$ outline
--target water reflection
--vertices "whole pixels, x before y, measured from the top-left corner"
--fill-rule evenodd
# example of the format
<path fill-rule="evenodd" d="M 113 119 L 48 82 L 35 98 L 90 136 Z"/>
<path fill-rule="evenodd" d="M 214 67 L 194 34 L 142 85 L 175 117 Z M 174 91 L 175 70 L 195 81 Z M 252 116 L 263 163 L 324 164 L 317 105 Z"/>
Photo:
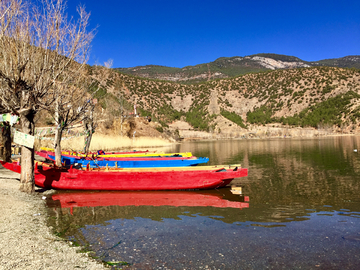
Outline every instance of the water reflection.
<path fill-rule="evenodd" d="M 272 140 L 196 142 L 183 143 L 167 150 L 173 152 L 192 152 L 197 156 L 208 156 L 211 164 L 240 164 L 249 169 L 249 176 L 233 180 L 236 189 L 226 188 L 208 191 L 154 192 L 69 192 L 53 194 L 53 201 L 49 200 L 49 211 L 54 218 L 49 221 L 57 232 L 92 249 L 104 260 L 124 260 L 130 262 L 134 269 L 170 268 L 175 269 L 198 269 L 207 265 L 213 268 L 228 269 L 257 269 L 270 268 L 282 269 L 311 268 L 333 268 L 354 269 L 360 265 L 359 251 L 360 241 L 360 155 L 354 151 L 360 144 L 360 137 L 337 137 L 326 139 L 285 139 Z"/>
<path fill-rule="evenodd" d="M 119 218 L 132 219 L 137 217 L 148 218 L 155 220 L 161 220 L 164 218 L 173 218 L 177 219 L 179 215 L 188 215 L 199 214 L 207 216 L 217 216 L 221 217 L 223 222 L 231 223 L 237 220 L 237 215 L 233 214 L 245 208 L 249 208 L 249 197 L 242 194 L 232 194 L 230 187 L 218 190 L 200 191 L 136 191 L 114 192 L 60 192 L 52 195 L 51 200 L 47 200 L 48 207 L 53 209 L 59 219 L 60 215 L 69 217 L 65 219 L 80 225 L 91 224 L 94 222 L 104 223 L 106 220 Z"/>
<path fill-rule="evenodd" d="M 249 176 L 242 179 L 238 179 L 232 182 L 241 185 L 246 192 L 251 198 L 253 208 L 259 205 L 273 205 L 272 209 L 279 208 L 280 213 L 284 207 L 295 211 L 299 208 L 313 208 L 321 211 L 324 205 L 331 205 L 335 211 L 342 208 L 359 210 L 360 195 L 358 197 L 360 185 L 360 156 L 353 151 L 360 143 L 360 137 L 336 137 L 325 139 L 304 139 L 244 141 L 245 140 L 201 143 L 196 142 L 178 145 L 176 149 L 183 151 L 194 148 L 201 154 L 207 153 L 210 158 L 210 164 L 219 163 L 240 163 L 249 170 Z"/>
<path fill-rule="evenodd" d="M 250 203 L 244 203 L 244 201 L 249 201 L 249 196 L 244 196 L 240 193 L 236 194 L 238 196 L 232 196 L 228 193 L 229 189 L 222 189 L 224 190 L 208 191 L 122 191 L 80 192 L 61 192 L 54 194 L 49 202 L 50 207 L 58 206 L 62 208 L 85 207 L 112 206 L 174 206 L 178 207 L 182 206 L 193 207 L 205 207 L 236 208 L 248 208 Z M 237 201 L 231 201 L 230 197 L 235 197 Z M 229 200 L 225 198 L 229 196 Z"/>

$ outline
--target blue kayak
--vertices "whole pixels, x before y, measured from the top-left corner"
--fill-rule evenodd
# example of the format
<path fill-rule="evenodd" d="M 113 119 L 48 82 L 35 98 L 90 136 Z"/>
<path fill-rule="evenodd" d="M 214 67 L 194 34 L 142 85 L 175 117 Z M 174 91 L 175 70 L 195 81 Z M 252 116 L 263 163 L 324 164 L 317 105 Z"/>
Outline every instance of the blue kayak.
<path fill-rule="evenodd" d="M 176 167 L 195 166 L 202 163 L 207 163 L 210 159 L 206 157 L 202 157 L 196 158 L 197 157 L 189 158 L 169 158 L 165 157 L 149 158 L 122 158 L 117 159 L 97 158 L 93 159 L 63 156 L 61 158 L 61 162 L 66 165 L 80 165 L 84 167 L 89 165 L 92 168 L 101 167 L 105 167 L 132 168 L 139 168 L 162 167 Z M 55 160 L 55 155 L 47 155 L 48 159 Z"/>

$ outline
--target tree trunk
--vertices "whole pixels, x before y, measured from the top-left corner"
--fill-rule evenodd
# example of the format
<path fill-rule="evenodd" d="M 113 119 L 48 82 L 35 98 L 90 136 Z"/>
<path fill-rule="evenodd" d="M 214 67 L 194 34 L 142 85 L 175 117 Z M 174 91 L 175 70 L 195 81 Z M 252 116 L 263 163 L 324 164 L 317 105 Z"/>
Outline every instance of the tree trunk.
<path fill-rule="evenodd" d="M 85 131 L 86 135 L 85 138 L 85 142 L 84 151 L 86 155 L 89 151 L 91 141 L 93 132 L 92 129 L 92 124 L 85 124 Z"/>
<path fill-rule="evenodd" d="M 2 128 L 1 133 L 3 145 L 3 147 L 1 155 L 2 160 L 6 162 L 11 162 L 11 128 L 9 123 L 5 122 L 4 121 L 4 125 Z"/>
<path fill-rule="evenodd" d="M 93 120 L 93 110 L 90 110 L 89 119 L 85 120 L 84 123 L 84 129 L 86 134 L 85 138 L 85 142 L 84 151 L 86 155 L 89 151 L 91 141 L 92 137 L 93 134 L 95 130 L 95 126 Z"/>
<path fill-rule="evenodd" d="M 29 194 L 35 192 L 34 169 L 34 149 L 22 146 L 21 153 L 21 169 L 20 186 L 20 190 Z M 20 115 L 20 119 L 23 133 L 28 134 L 34 136 L 34 132 L 35 128 L 34 119 L 35 114 L 33 110 L 24 115 Z"/>
<path fill-rule="evenodd" d="M 61 127 L 56 129 L 55 138 L 55 142 L 54 140 L 55 146 L 54 144 L 55 152 L 55 165 L 60 167 L 62 166 L 61 159 L 61 141 L 63 130 Z"/>

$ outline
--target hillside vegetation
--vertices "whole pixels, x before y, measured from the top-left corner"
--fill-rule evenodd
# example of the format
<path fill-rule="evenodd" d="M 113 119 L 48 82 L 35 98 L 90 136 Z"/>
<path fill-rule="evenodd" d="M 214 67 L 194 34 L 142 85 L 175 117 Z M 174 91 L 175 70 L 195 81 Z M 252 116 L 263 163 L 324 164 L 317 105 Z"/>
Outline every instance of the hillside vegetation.
<path fill-rule="evenodd" d="M 325 126 L 349 132 L 354 132 L 359 125 L 360 107 L 360 70 L 353 68 L 342 68 L 321 66 L 315 67 L 277 69 L 258 73 L 252 73 L 230 78 L 219 79 L 197 84 L 183 84 L 172 82 L 138 77 L 125 74 L 98 66 L 88 67 L 88 72 L 94 81 L 94 85 L 100 86 L 102 90 L 97 92 L 97 97 L 102 108 L 112 115 L 116 116 L 132 111 L 133 105 L 137 103 L 137 109 L 141 116 L 150 116 L 161 124 L 160 131 L 166 131 L 171 123 L 179 119 L 187 122 L 196 130 L 221 133 L 223 124 L 245 130 L 254 125 L 279 124 L 289 126 L 312 127 L 317 129 Z"/>

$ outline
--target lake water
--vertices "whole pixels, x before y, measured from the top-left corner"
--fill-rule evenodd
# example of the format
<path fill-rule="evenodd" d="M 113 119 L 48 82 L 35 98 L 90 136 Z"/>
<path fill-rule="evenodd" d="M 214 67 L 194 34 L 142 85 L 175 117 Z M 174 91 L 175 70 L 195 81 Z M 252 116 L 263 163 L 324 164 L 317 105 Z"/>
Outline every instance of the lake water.
<path fill-rule="evenodd" d="M 333 137 L 331 138 L 309 139 L 240 140 L 205 142 L 191 142 L 173 146 L 169 151 L 174 152 L 190 151 L 197 156 L 205 156 L 210 158 L 209 164 L 241 164 L 250 171 L 248 177 L 235 179 L 232 184 L 241 188 L 241 194 L 233 194 L 230 188 L 206 191 L 152 192 L 58 192 L 48 203 L 50 216 L 49 223 L 59 235 L 85 246 L 97 257 L 105 261 L 126 262 L 130 264 L 122 269 L 332 269 L 360 269 L 360 137 Z M 359 152 L 353 151 L 359 147 Z"/>

